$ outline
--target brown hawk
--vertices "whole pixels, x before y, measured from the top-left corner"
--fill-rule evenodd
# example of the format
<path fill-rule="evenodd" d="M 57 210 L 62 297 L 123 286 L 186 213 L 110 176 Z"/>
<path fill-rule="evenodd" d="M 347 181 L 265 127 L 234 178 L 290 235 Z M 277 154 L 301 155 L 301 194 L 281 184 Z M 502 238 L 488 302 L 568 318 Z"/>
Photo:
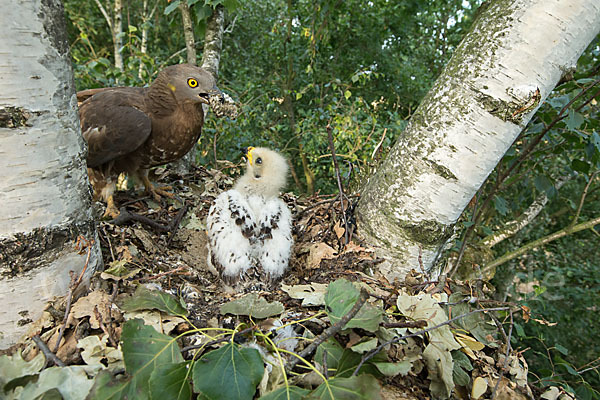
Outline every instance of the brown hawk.
<path fill-rule="evenodd" d="M 279 192 L 285 185 L 288 169 L 287 160 L 276 152 L 265 148 L 256 148 L 250 147 L 246 149 L 247 167 L 245 174 L 238 180 L 232 189 L 220 194 L 211 207 L 207 218 L 208 248 L 208 263 L 219 271 L 223 280 L 228 283 L 235 283 L 241 278 L 247 278 L 253 275 L 259 275 L 270 282 L 281 277 L 287 267 L 293 243 L 292 232 L 292 218 L 291 213 L 284 201 L 279 198 Z"/>
<path fill-rule="evenodd" d="M 80 103 L 80 118 L 82 133 L 88 145 L 87 163 L 90 180 L 94 188 L 95 197 L 101 197 L 108 204 L 104 216 L 116 217 L 120 214 L 113 200 L 117 176 L 123 172 L 137 176 L 143 183 L 147 191 L 156 198 L 171 194 L 153 186 L 147 177 L 149 168 L 177 160 L 185 155 L 199 139 L 205 116 L 204 107 L 223 103 L 224 97 L 216 85 L 214 77 L 207 70 L 188 64 L 168 66 L 159 73 L 154 82 L 148 87 L 123 87 L 92 89 L 76 93 Z M 219 116 L 224 113 L 215 112 Z"/>

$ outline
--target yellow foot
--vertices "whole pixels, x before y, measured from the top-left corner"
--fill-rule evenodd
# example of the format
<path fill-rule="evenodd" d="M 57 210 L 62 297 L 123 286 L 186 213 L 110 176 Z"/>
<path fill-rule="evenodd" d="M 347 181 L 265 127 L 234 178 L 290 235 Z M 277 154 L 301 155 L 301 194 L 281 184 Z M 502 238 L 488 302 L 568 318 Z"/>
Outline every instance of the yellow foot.
<path fill-rule="evenodd" d="M 119 209 L 115 206 L 112 194 L 111 196 L 108 197 L 107 202 L 107 207 L 105 213 L 104 213 L 102 218 L 105 219 L 109 218 L 113 219 L 117 218 L 120 214 L 120 213 Z"/>
<path fill-rule="evenodd" d="M 160 202 L 161 199 L 161 195 L 163 197 L 167 197 L 172 198 L 176 196 L 171 192 L 167 191 L 168 190 L 172 190 L 172 186 L 168 186 L 158 187 L 151 186 L 146 189 L 148 193 L 152 195 L 155 201 Z"/>

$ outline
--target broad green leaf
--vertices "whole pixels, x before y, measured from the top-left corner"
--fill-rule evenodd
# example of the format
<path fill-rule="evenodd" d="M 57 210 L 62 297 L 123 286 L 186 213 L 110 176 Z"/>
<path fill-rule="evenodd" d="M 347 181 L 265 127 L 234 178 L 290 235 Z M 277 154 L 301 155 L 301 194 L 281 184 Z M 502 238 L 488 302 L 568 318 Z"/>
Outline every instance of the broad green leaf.
<path fill-rule="evenodd" d="M 325 298 L 328 316 L 332 324 L 336 323 L 346 314 L 350 311 L 360 296 L 360 291 L 350 282 L 344 279 L 339 279 L 329 285 Z M 383 318 L 382 311 L 365 303 L 356 315 L 344 327 L 344 329 L 359 328 L 372 332 L 377 330 Z"/>
<path fill-rule="evenodd" d="M 591 134 L 590 139 L 590 141 L 596 149 L 596 150 L 600 152 L 600 135 L 596 132 L 595 131 Z"/>
<path fill-rule="evenodd" d="M 507 214 L 509 210 L 507 201 L 503 198 L 499 196 L 494 196 L 494 200 L 493 198 L 495 208 L 500 214 L 504 216 L 507 215 Z"/>
<path fill-rule="evenodd" d="M 131 379 L 127 378 L 117 379 L 109 370 L 101 370 L 94 380 L 94 384 L 89 393 L 87 400 L 115 400 L 124 398 L 127 389 Z"/>
<path fill-rule="evenodd" d="M 344 93 L 344 97 L 347 99 L 349 99 L 352 95 L 351 91 L 350 90 L 346 90 Z"/>
<path fill-rule="evenodd" d="M 253 398 L 257 386 L 264 374 L 264 365 L 260 354 L 256 349 L 246 348 L 241 348 L 237 345 L 230 343 L 220 348 L 207 353 L 195 363 L 192 370 L 194 391 L 209 399 L 245 400 Z"/>
<path fill-rule="evenodd" d="M 326 360 L 328 369 L 337 369 L 340 360 L 344 352 L 343 347 L 335 339 L 331 337 L 317 347 L 314 358 L 314 361 L 320 364 L 323 364 L 323 357 L 324 353 L 328 353 L 327 354 Z"/>
<path fill-rule="evenodd" d="M 555 349 L 564 355 L 568 355 L 569 352 L 568 349 L 558 343 L 554 345 Z"/>
<path fill-rule="evenodd" d="M 66 367 L 54 367 L 43 370 L 39 375 L 36 382 L 32 382 L 26 385 L 20 395 L 20 399 L 33 399 L 55 389 L 59 392 L 62 398 L 72 400 L 85 399 L 93 385 L 94 381 L 88 378 L 86 371 L 86 367 L 80 366 L 68 366 Z"/>
<path fill-rule="evenodd" d="M 150 393 L 152 399 L 160 399 L 187 400 L 191 398 L 192 394 L 191 383 L 191 374 L 189 368 L 190 362 L 181 362 L 183 363 L 164 364 L 157 366 L 152 372 L 150 378 Z"/>
<path fill-rule="evenodd" d="M 402 376 L 406 376 L 412 367 L 412 362 L 407 360 L 406 360 L 395 363 L 387 362 L 374 362 L 373 364 L 380 372 L 386 376 L 391 377 L 401 374 Z"/>
<path fill-rule="evenodd" d="M 462 368 L 456 363 L 455 362 L 453 369 L 452 377 L 455 384 L 455 385 L 459 386 L 468 387 L 468 386 L 470 382 L 470 375 Z"/>
<path fill-rule="evenodd" d="M 184 316 L 188 314 L 187 310 L 182 302 L 174 296 L 158 290 L 150 290 L 140 284 L 132 296 L 122 301 L 119 306 L 123 311 L 127 312 L 150 309 L 156 309 L 171 315 L 180 316 Z"/>
<path fill-rule="evenodd" d="M 225 304 L 220 307 L 220 313 L 224 315 L 228 313 L 235 315 L 247 315 L 255 318 L 262 319 L 281 314 L 284 310 L 283 305 L 277 301 L 270 303 L 255 293 L 252 293 Z"/>
<path fill-rule="evenodd" d="M 178 6 L 179 8 L 180 0 L 175 0 L 169 4 L 165 9 L 164 11 L 164 15 L 168 15 L 174 11 Z"/>
<path fill-rule="evenodd" d="M 126 397 L 130 399 L 140 399 L 149 398 L 149 382 L 152 372 L 161 365 L 183 362 L 179 347 L 173 338 L 158 332 L 150 326 L 144 325 L 141 319 L 133 319 L 125 322 L 121 333 L 122 348 L 126 371 L 129 377 L 126 381 L 114 382 L 110 374 L 99 375 L 94 386 L 91 399 L 120 399 Z"/>
<path fill-rule="evenodd" d="M 352 375 L 362 359 L 363 356 L 348 349 L 344 349 L 344 351 L 338 365 L 335 375 L 337 377 L 348 377 Z M 361 366 L 358 374 L 370 374 L 378 377 L 382 375 L 377 368 L 372 364 L 378 362 L 388 362 L 387 356 L 384 350 L 377 354 Z"/>
<path fill-rule="evenodd" d="M 572 130 L 573 131 L 579 128 L 583 123 L 585 121 L 582 115 L 578 113 L 571 109 L 566 119 L 565 118 L 565 123 L 568 129 Z"/>
<path fill-rule="evenodd" d="M 353 351 L 362 354 L 367 352 L 376 348 L 378 344 L 378 339 L 376 338 L 366 338 L 349 348 Z"/>
<path fill-rule="evenodd" d="M 287 388 L 285 386 L 274 391 L 270 392 L 265 395 L 260 397 L 260 400 L 300 400 L 304 398 L 310 391 L 296 386 L 291 386 Z"/>
<path fill-rule="evenodd" d="M 590 164 L 584 161 L 577 159 L 573 159 L 571 162 L 571 166 L 574 171 L 581 172 L 585 174 L 589 172 L 591 167 Z"/>
<path fill-rule="evenodd" d="M 563 96 L 558 96 L 548 99 L 547 102 L 556 110 L 561 110 L 565 105 L 569 103 L 570 99 L 567 95 L 561 95 Z"/>
<path fill-rule="evenodd" d="M 534 184 L 537 190 L 541 192 L 547 193 L 552 189 L 554 188 L 552 181 L 547 177 L 544 175 L 540 175 L 534 178 Z"/>
<path fill-rule="evenodd" d="M 332 400 L 344 399 L 345 400 L 377 400 L 382 399 L 381 394 L 381 388 L 376 378 L 368 374 L 360 374 L 362 375 L 353 376 L 346 378 L 335 377 L 323 383 L 307 396 L 307 399 Z"/>
<path fill-rule="evenodd" d="M 24 360 L 23 359 L 20 352 L 11 355 L 4 355 L 0 356 L 0 391 L 9 382 L 15 379 L 30 375 L 37 374 L 44 367 L 46 360 L 44 356 L 41 352 L 29 362 Z"/>

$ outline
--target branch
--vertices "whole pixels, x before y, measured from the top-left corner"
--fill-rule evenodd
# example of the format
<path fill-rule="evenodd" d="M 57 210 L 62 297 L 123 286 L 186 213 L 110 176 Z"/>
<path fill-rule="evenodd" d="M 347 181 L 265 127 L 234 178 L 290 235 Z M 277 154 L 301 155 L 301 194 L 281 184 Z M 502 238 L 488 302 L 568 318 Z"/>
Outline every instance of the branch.
<path fill-rule="evenodd" d="M 314 339 L 310 345 L 306 347 L 303 351 L 299 353 L 299 357 L 292 359 L 286 368 L 286 372 L 291 372 L 300 359 L 304 359 L 309 355 L 322 343 L 330 337 L 334 335 L 338 332 L 355 316 L 365 303 L 369 296 L 365 289 L 361 289 L 360 296 L 354 305 L 338 322 L 327 329 Z"/>
<path fill-rule="evenodd" d="M 584 202 L 590 186 L 596 176 L 600 171 L 597 171 L 593 173 L 585 187 L 581 197 L 580 201 L 576 214 L 571 223 L 571 227 L 572 226 L 576 224 L 578 219 L 579 219 L 580 213 L 583 207 Z"/>
<path fill-rule="evenodd" d="M 490 248 L 508 238 L 513 236 L 533 221 L 543 209 L 547 203 L 549 199 L 546 193 L 542 192 L 527 209 L 523 212 L 519 218 L 506 223 L 504 229 L 487 236 L 480 241 L 480 244 L 489 248 Z M 558 179 L 556 183 L 556 189 L 559 190 L 572 176 L 565 176 Z"/>
<path fill-rule="evenodd" d="M 332 127 L 328 124 L 326 128 L 328 136 L 329 145 L 333 161 L 337 182 L 339 193 L 341 208 L 341 212 L 345 230 L 344 233 L 344 245 L 347 245 L 349 241 L 349 229 L 345 211 L 344 206 L 344 198 L 345 196 L 340 176 L 340 172 L 337 160 L 334 143 L 333 144 Z"/>
<path fill-rule="evenodd" d="M 361 361 L 356 368 L 352 375 L 352 376 L 356 376 L 361 368 L 364 364 L 366 362 L 378 353 L 385 347 L 389 345 L 411 337 L 419 336 L 423 334 L 449 324 L 457 320 L 478 312 L 499 311 L 510 310 L 510 307 L 499 307 L 497 308 L 479 309 L 473 310 L 464 314 L 457 316 L 446 321 L 436 325 L 416 332 L 411 334 L 396 337 L 388 341 L 383 343 L 376 348 L 367 353 L 362 357 Z"/>
<path fill-rule="evenodd" d="M 515 251 L 506 253 L 504 255 L 488 264 L 483 267 L 483 271 L 489 270 L 496 267 L 525 253 L 534 248 L 539 247 L 553 241 L 563 237 L 589 228 L 593 228 L 595 225 L 600 224 L 600 216 L 589 221 L 581 223 L 577 225 L 571 225 L 561 230 L 531 242 Z"/>
<path fill-rule="evenodd" d="M 212 14 L 206 22 L 206 28 L 204 42 L 204 47 L 202 56 L 201 67 L 210 72 L 216 79 L 218 76 L 222 44 L 224 17 L 224 8 L 222 4 L 220 4 L 215 7 Z"/>
<path fill-rule="evenodd" d="M 111 33 L 111 35 L 114 35 L 113 29 L 113 25 L 112 21 L 107 12 L 99 0 L 94 0 L 104 17 L 110 29 Z"/>

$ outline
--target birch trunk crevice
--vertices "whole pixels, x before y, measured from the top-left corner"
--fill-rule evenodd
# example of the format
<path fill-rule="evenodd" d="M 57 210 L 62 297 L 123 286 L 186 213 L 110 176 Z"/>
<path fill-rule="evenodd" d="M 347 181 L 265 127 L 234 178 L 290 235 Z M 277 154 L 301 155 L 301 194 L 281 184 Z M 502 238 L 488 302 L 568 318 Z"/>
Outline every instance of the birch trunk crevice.
<path fill-rule="evenodd" d="M 4 8 L 5 18 L 12 23 L 0 25 L 0 67 L 3 77 L 0 81 L 0 169 L 5 172 L 0 175 L 0 295 L 4 302 L 0 312 L 0 348 L 6 348 L 16 341 L 41 314 L 48 299 L 66 294 L 70 279 L 69 271 L 79 273 L 85 265 L 86 255 L 77 253 L 75 246 L 79 235 L 94 242 L 86 276 L 90 276 L 102 263 L 90 202 L 89 186 L 86 169 L 85 143 L 81 135 L 62 3 L 58 0 L 38 0 L 12 3 Z"/>
<path fill-rule="evenodd" d="M 453 234 L 454 225 L 470 200 L 565 72 L 572 70 L 580 55 L 600 30 L 600 3 L 594 0 L 573 0 L 567 6 L 560 0 L 496 0 L 485 4 L 474 24 L 396 142 L 389 155 L 364 187 L 357 211 L 360 232 L 388 262 L 382 263 L 382 272 L 390 279 L 401 278 L 412 269 L 419 270 L 420 258 L 426 269 L 437 273 L 436 261 Z"/>

